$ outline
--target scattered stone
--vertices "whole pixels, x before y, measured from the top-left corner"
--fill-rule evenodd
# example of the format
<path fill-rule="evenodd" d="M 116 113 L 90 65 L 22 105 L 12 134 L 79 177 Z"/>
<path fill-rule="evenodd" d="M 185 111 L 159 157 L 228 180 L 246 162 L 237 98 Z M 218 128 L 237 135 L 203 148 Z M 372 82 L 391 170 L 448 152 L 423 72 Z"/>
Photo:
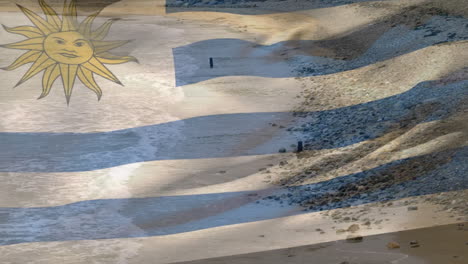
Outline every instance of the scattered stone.
<path fill-rule="evenodd" d="M 410 206 L 406 209 L 408 209 L 408 211 L 413 211 L 418 210 L 418 207 L 416 206 Z"/>
<path fill-rule="evenodd" d="M 350 226 L 349 226 L 347 230 L 349 232 L 355 232 L 359 230 L 360 228 L 358 224 L 354 224 Z"/>
<path fill-rule="evenodd" d="M 395 249 L 400 248 L 400 245 L 396 242 L 390 242 L 387 244 L 387 248 L 391 249 Z"/>

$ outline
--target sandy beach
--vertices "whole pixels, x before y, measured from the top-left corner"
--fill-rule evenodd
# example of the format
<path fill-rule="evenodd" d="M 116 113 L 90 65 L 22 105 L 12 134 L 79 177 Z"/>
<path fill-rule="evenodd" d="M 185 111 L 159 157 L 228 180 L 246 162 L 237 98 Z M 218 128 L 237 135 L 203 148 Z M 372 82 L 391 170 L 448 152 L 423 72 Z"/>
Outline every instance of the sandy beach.
<path fill-rule="evenodd" d="M 295 1 L 254 2 L 258 7 L 221 8 L 173 4 L 169 9 L 167 1 L 101 1 L 97 6 L 78 4 L 79 21 L 100 8 L 105 8 L 95 20 L 97 24 L 117 18 L 107 38 L 113 40 L 134 40 L 114 51 L 121 56 L 134 56 L 139 61 L 108 66 L 124 86 L 96 77 L 103 91 L 101 100 L 81 82 L 76 82 L 69 106 L 58 81 L 47 97 L 37 101 L 41 91 L 41 79 L 39 75 L 12 89 L 29 67 L 0 72 L 0 149 L 0 263 L 326 263 L 335 264 L 380 263 L 465 263 L 468 208 L 467 121 L 466 114 L 468 43 L 467 10 L 462 1 L 391 0 L 383 1 L 306 1 L 299 6 Z M 0 3 L 0 23 L 9 27 L 32 24 L 10 0 Z M 2 68 L 14 61 L 24 51 L 2 48 L 0 62 Z M 1 44 L 19 41 L 24 37 L 1 30 Z M 37 1 L 16 1 L 36 12 L 41 10 Z M 303 151 L 296 153 L 299 140 L 305 145 Z M 389 242 L 396 242 L 400 248 L 388 249 Z M 53 7 L 61 6 L 61 1 L 49 1 Z M 209 58 L 214 58 L 214 67 L 210 67 Z"/>

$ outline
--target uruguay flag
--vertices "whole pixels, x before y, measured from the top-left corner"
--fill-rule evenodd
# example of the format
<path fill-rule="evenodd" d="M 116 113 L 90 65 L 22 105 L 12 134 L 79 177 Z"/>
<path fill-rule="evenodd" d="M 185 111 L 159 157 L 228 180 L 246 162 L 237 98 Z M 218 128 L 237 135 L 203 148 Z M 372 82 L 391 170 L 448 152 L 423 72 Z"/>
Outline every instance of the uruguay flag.
<path fill-rule="evenodd" d="M 468 19 L 444 1 L 400 0 L 372 1 L 363 0 L 329 1 L 178 0 L 26 1 L 0 1 L 1 47 L 0 111 L 0 263 L 173 263 L 281 249 L 341 240 L 354 236 L 367 236 L 463 222 L 466 218 L 468 135 L 466 111 L 468 64 Z M 46 89 L 47 95 L 36 100 Z M 89 44 L 89 54 L 82 50 Z M 22 79 L 21 86 L 12 89 Z"/>

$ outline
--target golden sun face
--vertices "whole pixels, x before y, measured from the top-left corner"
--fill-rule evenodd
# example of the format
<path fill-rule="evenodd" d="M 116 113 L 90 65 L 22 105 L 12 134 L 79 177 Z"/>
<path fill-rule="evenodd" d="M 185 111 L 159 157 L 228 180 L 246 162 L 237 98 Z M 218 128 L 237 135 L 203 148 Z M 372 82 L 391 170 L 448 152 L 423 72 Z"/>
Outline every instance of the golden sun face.
<path fill-rule="evenodd" d="M 91 43 L 81 34 L 77 32 L 73 31 L 67 32 L 61 32 L 50 34 L 44 41 L 44 50 L 47 55 L 52 59 L 59 63 L 70 64 L 82 64 L 88 61 L 92 58 L 94 54 L 94 50 Z"/>
<path fill-rule="evenodd" d="M 129 56 L 119 56 L 113 55 L 109 51 L 125 44 L 130 41 L 104 41 L 112 24 L 117 19 L 111 19 L 96 29 L 92 29 L 93 22 L 99 12 L 89 16 L 80 23 L 77 22 L 76 1 L 71 0 L 69 4 L 65 3 L 61 19 L 57 14 L 44 0 L 38 1 L 47 19 L 45 19 L 28 9 L 18 5 L 21 10 L 31 21 L 36 26 L 22 26 L 11 28 L 4 26 L 5 30 L 11 33 L 23 35 L 29 39 L 14 43 L 0 46 L 7 48 L 25 50 L 29 50 L 15 60 L 11 65 L 1 69 L 6 70 L 13 70 L 25 64 L 32 63 L 32 65 L 18 83 L 17 86 L 43 71 L 42 86 L 42 93 L 38 100 L 48 95 L 56 79 L 61 77 L 67 103 L 69 103 L 76 77 L 87 87 L 96 93 L 99 101 L 102 95 L 102 91 L 94 79 L 94 73 L 118 84 L 122 84 L 113 73 L 106 68 L 105 64 L 118 64 L 132 61 L 137 62 L 136 58 Z"/>

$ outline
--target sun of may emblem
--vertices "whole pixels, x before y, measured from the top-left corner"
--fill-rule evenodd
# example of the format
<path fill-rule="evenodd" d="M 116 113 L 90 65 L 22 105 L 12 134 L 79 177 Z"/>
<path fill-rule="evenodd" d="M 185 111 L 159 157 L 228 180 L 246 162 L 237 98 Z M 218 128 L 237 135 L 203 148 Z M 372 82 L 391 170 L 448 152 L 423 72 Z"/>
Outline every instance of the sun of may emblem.
<path fill-rule="evenodd" d="M 68 104 L 70 100 L 76 77 L 87 87 L 96 93 L 99 101 L 103 92 L 94 79 L 94 73 L 121 85 L 119 79 L 103 64 L 118 64 L 133 61 L 137 62 L 136 58 L 129 56 L 119 56 L 113 55 L 108 51 L 124 45 L 130 41 L 103 41 L 108 33 L 112 24 L 117 19 L 111 19 L 96 29 L 93 29 L 93 22 L 99 12 L 90 15 L 79 24 L 77 20 L 76 0 L 72 0 L 69 4 L 64 3 L 63 13 L 61 17 L 43 0 L 38 1 L 45 15 L 45 19 L 28 9 L 18 5 L 21 10 L 35 26 L 22 26 L 11 28 L 4 26 L 6 31 L 24 36 L 29 39 L 10 44 L 1 45 L 1 47 L 13 49 L 28 50 L 9 66 L 1 69 L 6 70 L 13 70 L 25 64 L 32 63 L 32 65 L 15 87 L 23 83 L 34 76 L 43 71 L 42 86 L 42 93 L 38 100 L 48 95 L 56 79 L 61 75 L 65 96 Z"/>

